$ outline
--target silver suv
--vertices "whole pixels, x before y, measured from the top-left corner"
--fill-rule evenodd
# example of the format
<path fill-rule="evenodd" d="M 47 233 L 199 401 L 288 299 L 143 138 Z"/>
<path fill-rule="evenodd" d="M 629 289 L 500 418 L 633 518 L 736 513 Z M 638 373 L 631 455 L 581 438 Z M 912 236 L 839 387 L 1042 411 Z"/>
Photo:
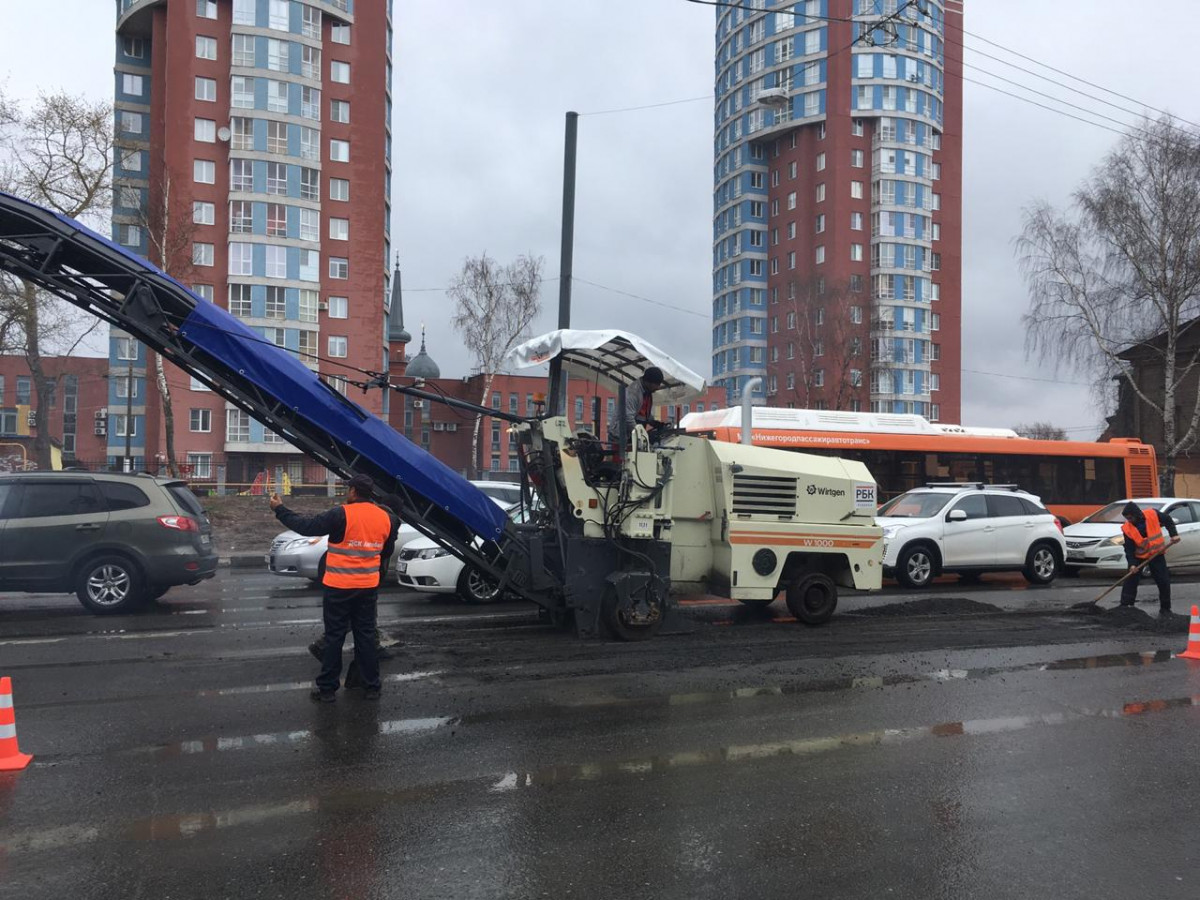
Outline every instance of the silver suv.
<path fill-rule="evenodd" d="M 1041 504 L 1040 499 L 1011 485 L 988 485 L 980 483 L 930 484 L 893 498 L 878 510 L 876 522 L 884 531 L 884 572 L 909 588 L 924 588 L 939 574 L 953 572 L 970 579 L 991 571 L 1020 571 L 1031 584 L 1049 584 L 1063 568 L 1065 545 L 1060 521 Z"/>
<path fill-rule="evenodd" d="M 100 614 L 125 613 L 181 584 L 193 584 L 214 576 L 218 561 L 209 520 L 185 482 L 152 476 L 114 473 L 46 472 L 0 474 L 0 591 L 47 593 L 74 591 L 85 608 Z"/>

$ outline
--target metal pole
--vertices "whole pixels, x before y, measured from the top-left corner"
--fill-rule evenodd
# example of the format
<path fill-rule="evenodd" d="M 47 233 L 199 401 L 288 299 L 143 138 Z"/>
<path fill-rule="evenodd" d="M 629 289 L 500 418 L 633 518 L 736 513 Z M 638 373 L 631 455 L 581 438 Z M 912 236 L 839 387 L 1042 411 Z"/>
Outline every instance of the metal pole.
<path fill-rule="evenodd" d="M 125 469 L 128 473 L 133 471 L 131 455 L 132 415 L 133 385 L 133 362 L 128 360 L 127 379 L 127 406 L 125 422 Z"/>
<path fill-rule="evenodd" d="M 559 294 L 558 329 L 566 329 L 570 327 L 571 290 L 573 274 L 573 242 L 575 199 L 577 128 L 579 113 L 569 110 L 566 114 L 565 132 Z M 566 392 L 562 383 L 563 379 L 561 360 L 555 359 L 550 364 L 548 409 L 554 415 L 565 413 Z"/>
<path fill-rule="evenodd" d="M 764 383 L 761 377 L 756 376 L 748 379 L 743 386 L 741 398 L 741 436 L 740 443 L 747 445 L 752 444 L 753 413 L 752 409 L 753 391 Z"/>

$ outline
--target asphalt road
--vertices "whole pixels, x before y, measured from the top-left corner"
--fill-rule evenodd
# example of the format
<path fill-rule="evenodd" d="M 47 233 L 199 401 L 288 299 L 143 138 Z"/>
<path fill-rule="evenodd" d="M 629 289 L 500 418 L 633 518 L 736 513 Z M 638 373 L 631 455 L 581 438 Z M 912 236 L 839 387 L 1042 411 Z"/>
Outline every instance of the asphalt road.
<path fill-rule="evenodd" d="M 1019 579 L 993 577 L 969 588 L 950 579 L 928 592 L 845 599 L 833 624 L 812 630 L 789 621 L 781 603 L 762 613 L 702 600 L 689 604 L 690 631 L 639 644 L 587 642 L 547 629 L 521 604 L 478 607 L 390 590 L 381 599 L 381 623 L 403 642 L 385 668 L 385 696 L 373 705 L 352 691 L 326 706 L 307 699 L 315 664 L 303 648 L 319 633 L 320 593 L 258 572 L 226 570 L 211 583 L 175 591 L 143 615 L 93 618 L 71 598 L 0 594 L 0 674 L 13 676 L 20 747 L 36 757 L 27 771 L 0 777 L 0 894 L 7 898 L 363 898 L 1116 897 L 1194 898 L 1200 669 L 1177 658 L 1187 635 L 1155 631 L 1152 618 L 1080 615 L 1066 608 L 1099 592 L 1093 580 L 1028 590 Z M 1178 583 L 1176 609 L 1200 600 L 1200 583 Z"/>

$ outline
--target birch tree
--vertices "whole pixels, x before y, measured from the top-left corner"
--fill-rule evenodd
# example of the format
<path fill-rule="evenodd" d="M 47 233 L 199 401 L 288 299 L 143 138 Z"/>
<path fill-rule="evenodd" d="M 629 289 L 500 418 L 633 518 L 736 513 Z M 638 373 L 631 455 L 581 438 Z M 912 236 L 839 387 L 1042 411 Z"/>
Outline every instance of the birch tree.
<path fill-rule="evenodd" d="M 1100 385 L 1112 378 L 1121 378 L 1163 428 L 1160 492 L 1172 496 L 1177 458 L 1195 445 L 1200 432 L 1200 392 L 1187 409 L 1178 409 L 1184 382 L 1194 382 L 1200 372 L 1200 348 L 1181 340 L 1200 312 L 1200 138 L 1167 115 L 1132 128 L 1073 195 L 1071 204 L 1061 211 L 1042 201 L 1026 212 L 1023 230 L 1015 243 L 1031 300 L 1024 318 L 1028 354 L 1039 354 L 1091 376 Z M 1129 356 L 1131 351 L 1161 372 L 1161 383 L 1138 382 Z"/>
<path fill-rule="evenodd" d="M 456 303 L 452 324 L 465 342 L 484 378 L 479 405 L 486 405 L 493 381 L 505 356 L 528 335 L 531 324 L 540 312 L 540 290 L 544 259 L 524 254 L 508 265 L 499 264 L 485 253 L 480 256 L 467 258 L 460 273 L 453 279 L 447 293 Z M 477 478 L 480 467 L 478 448 L 482 416 L 477 414 L 473 428 L 471 456 L 473 469 Z"/>
<path fill-rule="evenodd" d="M 768 372 L 793 375 L 790 388 L 787 381 L 778 389 L 780 398 L 800 408 L 813 408 L 814 402 L 822 401 L 832 410 L 850 409 L 851 400 L 863 397 L 863 373 L 866 369 L 864 311 L 867 302 L 863 294 L 852 291 L 847 283 L 828 285 L 822 277 L 791 280 L 786 286 L 786 295 L 771 313 L 773 331 L 777 324 L 782 338 L 775 345 L 783 351 L 781 360 L 770 360 Z"/>
<path fill-rule="evenodd" d="M 27 111 L 0 97 L 0 148 L 5 159 L 0 164 L 0 186 L 8 191 L 66 216 L 93 221 L 110 210 L 113 133 L 112 107 L 107 103 L 93 102 L 61 92 L 41 95 Z M 34 456 L 39 469 L 51 468 L 50 435 L 46 420 L 56 381 L 47 375 L 42 358 L 51 353 L 70 355 L 98 324 L 97 320 L 80 329 L 77 311 L 23 281 L 7 278 L 0 287 L 0 334 L 24 355 L 31 374 L 36 398 L 35 414 L 38 425 L 34 441 Z"/>

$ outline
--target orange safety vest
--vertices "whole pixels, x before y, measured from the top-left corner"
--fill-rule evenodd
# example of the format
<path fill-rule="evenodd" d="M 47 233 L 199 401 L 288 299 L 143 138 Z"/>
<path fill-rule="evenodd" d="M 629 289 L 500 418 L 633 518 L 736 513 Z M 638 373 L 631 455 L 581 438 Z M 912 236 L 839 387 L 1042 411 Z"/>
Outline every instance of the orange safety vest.
<path fill-rule="evenodd" d="M 391 531 L 391 519 L 383 509 L 369 502 L 345 503 L 346 526 L 342 541 L 328 544 L 325 573 L 323 583 L 327 587 L 343 589 L 361 589 L 378 587 L 380 580 L 381 552 Z"/>
<path fill-rule="evenodd" d="M 1135 525 L 1127 520 L 1122 527 L 1123 534 L 1135 543 L 1135 556 L 1140 559 L 1148 559 L 1164 549 L 1166 544 L 1157 512 L 1152 509 L 1146 509 L 1144 513 L 1146 524 L 1146 536 L 1142 536 Z"/>

